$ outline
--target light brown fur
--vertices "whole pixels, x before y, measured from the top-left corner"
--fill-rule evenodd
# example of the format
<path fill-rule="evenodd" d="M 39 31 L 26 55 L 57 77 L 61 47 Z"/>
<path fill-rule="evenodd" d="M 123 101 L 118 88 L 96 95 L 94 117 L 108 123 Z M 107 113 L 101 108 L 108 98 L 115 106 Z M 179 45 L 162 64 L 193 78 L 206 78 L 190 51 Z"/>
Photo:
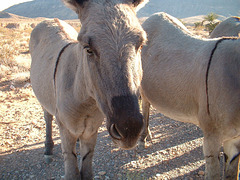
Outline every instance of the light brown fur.
<path fill-rule="evenodd" d="M 240 40 L 234 39 L 200 39 L 179 28 L 179 21 L 175 18 L 165 13 L 157 13 L 147 19 L 142 25 L 148 36 L 148 44 L 142 48 L 143 77 L 141 85 L 141 92 L 143 99 L 143 111 L 144 119 L 148 126 L 148 118 L 150 104 L 166 116 L 179 121 L 192 123 L 197 125 L 203 130 L 204 138 L 204 145 L 203 149 L 206 162 L 205 179 L 220 179 L 220 165 L 218 157 L 223 142 L 224 150 L 228 158 L 225 167 L 225 179 L 235 179 L 238 175 L 238 164 L 240 148 L 240 80 L 239 72 L 240 66 Z M 146 126 L 142 137 L 140 143 L 143 143 L 148 133 L 148 127 Z M 206 73 L 209 66 L 209 74 Z"/>
<path fill-rule="evenodd" d="M 142 76 L 140 47 L 144 43 L 146 36 L 136 16 L 135 10 L 139 4 L 143 3 L 143 0 L 88 0 L 84 1 L 68 0 L 64 0 L 64 3 L 73 9 L 78 15 L 82 24 L 81 30 L 79 34 L 73 31 L 71 27 L 62 21 L 56 20 L 49 20 L 41 23 L 32 31 L 30 42 L 30 52 L 32 57 L 31 74 L 31 80 L 33 89 L 36 96 L 43 107 L 46 119 L 47 127 L 46 149 L 45 154 L 52 155 L 52 150 L 53 144 L 51 136 L 51 126 L 52 116 L 55 115 L 60 131 L 62 151 L 64 157 L 65 175 L 65 179 L 92 179 L 92 161 L 97 135 L 98 128 L 106 117 L 107 121 L 107 128 L 114 142 L 119 146 L 125 149 L 133 148 L 135 146 L 143 126 L 143 121 L 139 109 L 137 95 Z M 79 171 L 77 163 L 76 152 L 75 148 L 77 139 L 80 139 L 80 151 L 82 163 Z"/>

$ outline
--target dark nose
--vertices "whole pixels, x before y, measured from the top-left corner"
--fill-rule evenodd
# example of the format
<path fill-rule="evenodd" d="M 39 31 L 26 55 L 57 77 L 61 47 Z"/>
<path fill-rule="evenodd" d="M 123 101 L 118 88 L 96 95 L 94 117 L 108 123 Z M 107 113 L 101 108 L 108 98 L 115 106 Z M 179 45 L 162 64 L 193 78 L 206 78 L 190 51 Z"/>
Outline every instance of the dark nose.
<path fill-rule="evenodd" d="M 124 141 L 124 143 L 130 143 L 137 140 L 143 128 L 143 119 L 139 109 L 138 99 L 136 95 L 129 95 L 127 96 L 118 96 L 113 98 L 112 101 L 112 109 L 113 111 L 111 116 L 110 117 L 110 122 L 108 122 L 108 128 L 109 132 L 113 139 L 118 140 Z"/>

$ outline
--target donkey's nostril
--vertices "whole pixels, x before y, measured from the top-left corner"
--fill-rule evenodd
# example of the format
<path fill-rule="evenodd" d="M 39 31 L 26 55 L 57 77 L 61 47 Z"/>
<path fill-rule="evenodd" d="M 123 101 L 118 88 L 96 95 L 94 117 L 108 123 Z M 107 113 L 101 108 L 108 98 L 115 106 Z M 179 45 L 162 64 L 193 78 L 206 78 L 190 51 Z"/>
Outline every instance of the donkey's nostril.
<path fill-rule="evenodd" d="M 110 128 L 110 135 L 114 138 L 118 140 L 121 140 L 123 136 L 121 135 L 119 130 L 117 128 L 115 124 L 112 124 Z"/>

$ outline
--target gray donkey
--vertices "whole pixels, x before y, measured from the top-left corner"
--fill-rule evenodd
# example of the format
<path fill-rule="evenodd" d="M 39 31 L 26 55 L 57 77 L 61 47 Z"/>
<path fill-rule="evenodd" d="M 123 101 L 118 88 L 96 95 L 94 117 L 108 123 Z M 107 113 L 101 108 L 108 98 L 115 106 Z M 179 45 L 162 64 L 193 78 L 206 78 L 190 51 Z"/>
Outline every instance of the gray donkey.
<path fill-rule="evenodd" d="M 216 26 L 216 27 L 212 32 L 211 31 L 210 38 L 214 38 L 226 36 L 233 36 L 240 37 L 240 17 L 232 16 L 234 17 L 230 17 L 226 19 Z"/>
<path fill-rule="evenodd" d="M 195 37 L 186 31 L 182 23 L 175 18 L 165 13 L 157 13 L 148 18 L 142 25 L 148 36 L 148 40 L 147 45 L 143 47 L 142 52 L 143 80 L 142 78 L 141 91 L 143 99 L 143 116 L 147 123 L 140 143 L 144 143 L 145 138 L 148 133 L 148 124 L 149 108 L 150 104 L 165 115 L 173 119 L 184 122 L 189 122 L 197 125 L 202 129 L 204 136 L 204 142 L 203 149 L 206 162 L 205 178 L 211 180 L 215 179 L 220 180 L 220 168 L 219 157 L 220 149 L 223 143 L 224 152 L 226 156 L 225 171 L 225 179 L 236 179 L 238 176 L 238 166 L 240 150 L 240 39 L 229 39 L 225 38 L 217 39 L 201 39 Z"/>
<path fill-rule="evenodd" d="M 128 149 L 133 148 L 136 144 L 143 127 L 143 118 L 139 111 L 138 98 L 138 91 L 142 77 L 141 54 L 141 48 L 146 39 L 146 35 L 141 26 L 136 16 L 136 10 L 140 5 L 144 4 L 144 0 L 64 0 L 63 2 L 77 13 L 82 25 L 80 33 L 77 35 L 71 27 L 62 21 L 56 20 L 47 20 L 39 24 L 32 32 L 30 42 L 30 51 L 32 59 L 31 72 L 31 81 L 33 90 L 37 98 L 43 107 L 46 124 L 46 146 L 45 155 L 52 155 L 53 143 L 51 134 L 52 118 L 54 114 L 60 130 L 62 153 L 64 157 L 65 175 L 65 179 L 92 179 L 92 161 L 98 130 L 105 117 L 107 121 L 107 129 L 114 142 L 123 149 Z M 76 154 L 76 140 L 80 139 L 81 167 L 79 172 Z"/>

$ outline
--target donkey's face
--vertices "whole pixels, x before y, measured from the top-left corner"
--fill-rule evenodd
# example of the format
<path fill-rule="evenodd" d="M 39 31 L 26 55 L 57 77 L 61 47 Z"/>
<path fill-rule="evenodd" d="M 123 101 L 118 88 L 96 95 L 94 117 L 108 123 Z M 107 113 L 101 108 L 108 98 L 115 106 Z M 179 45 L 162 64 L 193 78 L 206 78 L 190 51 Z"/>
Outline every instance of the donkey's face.
<path fill-rule="evenodd" d="M 136 16 L 135 12 L 136 8 L 143 0 L 86 0 L 82 1 L 78 0 L 65 0 L 78 14 L 82 24 L 78 39 L 84 50 L 84 71 L 86 84 L 91 96 L 95 99 L 99 108 L 107 118 L 107 127 L 110 134 L 114 141 L 122 148 L 132 148 L 136 143 L 143 126 L 143 121 L 139 109 L 137 93 L 142 77 L 142 72 L 140 52 L 142 44 L 145 42 L 146 36 Z"/>

